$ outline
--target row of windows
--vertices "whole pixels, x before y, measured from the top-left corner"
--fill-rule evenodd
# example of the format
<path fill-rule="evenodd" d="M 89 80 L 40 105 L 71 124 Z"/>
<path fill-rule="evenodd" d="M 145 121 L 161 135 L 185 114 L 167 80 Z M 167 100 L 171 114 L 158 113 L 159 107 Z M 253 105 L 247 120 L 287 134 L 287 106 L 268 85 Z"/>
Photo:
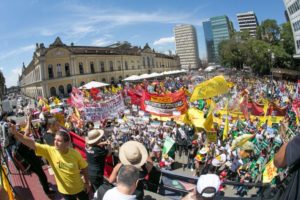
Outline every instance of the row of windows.
<path fill-rule="evenodd" d="M 300 20 L 297 21 L 293 23 L 293 27 L 295 32 L 299 30 L 300 30 Z"/>
<path fill-rule="evenodd" d="M 295 2 L 290 6 L 288 8 L 290 15 L 291 15 L 296 12 L 300 9 L 300 5 L 299 0 L 298 0 Z"/>
<path fill-rule="evenodd" d="M 53 79 L 54 77 L 53 65 L 49 63 L 48 67 L 48 71 L 49 79 Z M 57 64 L 56 68 L 57 74 L 57 78 L 62 77 L 62 69 L 61 64 Z M 147 65 L 149 69 L 151 67 L 149 66 L 155 67 L 154 63 L 154 59 L 153 58 L 151 63 L 150 64 L 150 59 L 147 59 L 147 64 L 146 66 L 146 61 L 144 58 L 144 67 L 145 69 Z M 65 63 L 65 74 L 67 77 L 71 75 L 69 63 Z M 78 65 L 79 74 L 84 74 L 84 66 L 82 62 L 81 61 Z M 90 73 L 96 73 L 95 66 L 93 62 L 90 62 Z M 105 72 L 105 66 L 103 61 L 100 62 L 100 67 L 99 72 Z M 110 71 L 114 71 L 114 66 L 112 61 L 109 61 L 109 69 Z M 156 62 L 156 68 L 164 68 L 165 66 L 164 64 Z M 128 70 L 129 68 L 128 62 L 126 60 L 125 62 L 125 70 Z M 120 62 L 118 61 L 119 64 L 118 69 L 120 71 L 122 70 Z M 130 69 L 135 70 L 135 66 L 133 64 Z M 166 67 L 170 67 L 170 63 L 167 63 Z M 137 69 L 141 69 L 141 66 L 139 65 L 138 64 Z M 133 63 L 135 62 L 133 61 L 132 61 Z"/>

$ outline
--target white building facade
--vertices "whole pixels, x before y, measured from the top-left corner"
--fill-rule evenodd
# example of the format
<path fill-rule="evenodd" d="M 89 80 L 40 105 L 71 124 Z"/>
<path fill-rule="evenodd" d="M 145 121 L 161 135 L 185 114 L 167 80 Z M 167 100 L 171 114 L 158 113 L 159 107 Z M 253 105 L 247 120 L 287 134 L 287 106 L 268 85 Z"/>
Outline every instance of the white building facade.
<path fill-rule="evenodd" d="M 249 12 L 242 13 L 238 13 L 237 16 L 238 21 L 239 25 L 240 31 L 249 31 L 250 36 L 255 37 L 256 37 L 257 28 L 258 24 L 258 21 L 256 16 L 254 12 L 253 11 L 249 11 Z"/>
<path fill-rule="evenodd" d="M 180 24 L 182 25 L 177 25 L 174 29 L 176 48 L 176 52 L 180 59 L 181 68 L 189 70 L 190 69 L 198 69 L 200 64 L 199 61 L 199 57 L 198 44 L 196 30 L 194 26 L 185 24 Z"/>
<path fill-rule="evenodd" d="M 294 58 L 300 58 L 300 0 L 284 0 L 284 3 L 289 17 L 293 33 L 294 40 L 295 44 L 296 53 L 294 56 Z"/>

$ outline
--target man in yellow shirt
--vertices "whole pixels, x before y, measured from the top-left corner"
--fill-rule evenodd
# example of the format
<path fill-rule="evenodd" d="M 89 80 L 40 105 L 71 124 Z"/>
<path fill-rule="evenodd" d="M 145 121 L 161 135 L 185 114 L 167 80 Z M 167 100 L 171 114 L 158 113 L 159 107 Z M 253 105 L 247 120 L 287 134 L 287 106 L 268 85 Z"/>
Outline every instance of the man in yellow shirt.
<path fill-rule="evenodd" d="M 70 147 L 70 137 L 68 133 L 61 130 L 56 132 L 54 142 L 54 146 L 48 146 L 50 145 L 36 143 L 35 141 L 30 138 L 23 135 L 16 131 L 15 125 L 11 125 L 11 132 L 14 137 L 19 141 L 30 148 L 35 150 L 36 155 L 45 157 L 51 166 L 54 172 L 58 190 L 66 200 L 72 200 L 77 198 L 80 200 L 88 200 L 88 193 L 86 193 L 90 191 L 90 184 L 88 178 L 87 166 L 88 166 L 87 162 L 83 159 L 79 152 Z M 82 172 L 84 179 L 84 183 L 81 177 L 80 171 Z"/>

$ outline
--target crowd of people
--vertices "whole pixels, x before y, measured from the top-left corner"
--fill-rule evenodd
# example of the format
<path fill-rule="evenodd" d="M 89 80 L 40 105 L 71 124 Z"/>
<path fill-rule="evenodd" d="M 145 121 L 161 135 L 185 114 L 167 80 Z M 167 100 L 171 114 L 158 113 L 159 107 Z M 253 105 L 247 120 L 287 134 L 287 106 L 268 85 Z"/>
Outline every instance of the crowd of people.
<path fill-rule="evenodd" d="M 288 173 L 286 166 L 290 166 L 296 162 L 299 157 L 293 148 L 299 144 L 295 141 L 298 137 L 299 127 L 296 102 L 298 97 L 298 90 L 297 83 L 287 81 L 256 78 L 234 77 L 227 77 L 230 89 L 227 94 L 190 102 L 190 96 L 196 85 L 200 83 L 190 75 L 184 75 L 174 78 L 166 78 L 162 80 L 146 81 L 139 83 L 127 83 L 123 86 L 114 86 L 99 90 L 96 96 L 91 95 L 92 91 L 82 90 L 85 102 L 107 101 L 115 94 L 122 94 L 125 102 L 125 109 L 117 115 L 98 121 L 92 121 L 87 119 L 83 110 L 78 110 L 71 104 L 57 103 L 57 98 L 53 97 L 40 103 L 37 99 L 34 106 L 26 110 L 27 114 L 26 127 L 22 130 L 11 120 L 6 119 L 5 112 L 2 116 L 2 121 L 7 121 L 12 134 L 16 140 L 22 144 L 22 152 L 31 152 L 30 156 L 22 155 L 31 165 L 31 171 L 37 174 L 46 194 L 51 197 L 56 194 L 47 187 L 47 179 L 41 167 L 44 162 L 34 155 L 42 156 L 53 169 L 59 193 L 66 199 L 90 199 L 93 192 L 93 199 L 143 199 L 145 184 L 153 168 L 159 169 L 174 170 L 179 158 L 186 158 L 186 162 L 182 163 L 182 167 L 191 171 L 195 177 L 199 177 L 195 190 L 187 195 L 184 199 L 192 199 L 211 198 L 226 190 L 226 186 L 222 183 L 229 180 L 242 183 L 260 183 L 265 181 L 264 172 L 275 167 L 270 167 L 274 161 L 278 173 L 271 177 L 270 183 L 274 189 L 287 179 Z M 132 89 L 140 97 L 143 90 L 151 94 L 171 94 L 180 91 L 185 91 L 189 108 L 193 108 L 203 115 L 204 124 L 212 111 L 213 117 L 213 127 L 208 132 L 203 125 L 193 123 L 191 117 L 186 116 L 181 120 L 177 117 L 162 118 L 140 110 L 140 106 L 132 103 L 129 93 Z M 77 151 L 72 148 L 71 139 L 68 132 L 72 132 L 85 139 L 85 149 L 86 159 Z M 59 108 L 64 117 L 63 124 L 45 107 L 45 102 L 49 105 Z M 234 187 L 236 194 L 243 198 L 251 188 L 242 184 Z M 166 139 L 173 142 L 169 149 L 165 149 Z M 294 143 L 287 145 L 290 140 Z M 261 109 L 254 107 L 261 105 Z M 298 197 L 295 193 L 294 200 Z M 259 189 L 258 194 L 263 193 Z"/>

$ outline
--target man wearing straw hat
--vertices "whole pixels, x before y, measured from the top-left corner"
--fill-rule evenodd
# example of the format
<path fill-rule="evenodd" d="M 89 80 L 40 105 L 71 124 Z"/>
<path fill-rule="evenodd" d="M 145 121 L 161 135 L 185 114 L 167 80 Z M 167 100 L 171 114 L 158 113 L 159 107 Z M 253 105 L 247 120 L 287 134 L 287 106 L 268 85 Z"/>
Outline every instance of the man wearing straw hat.
<path fill-rule="evenodd" d="M 110 147 L 110 143 L 106 140 L 105 139 L 104 135 L 104 131 L 100 129 L 98 130 L 95 129 L 88 132 L 88 136 L 86 138 L 86 149 L 87 161 L 89 165 L 88 169 L 89 179 L 95 191 L 96 190 L 97 190 L 99 186 L 103 183 L 103 178 L 105 163 L 105 159 L 109 152 L 107 148 L 105 147 Z"/>

